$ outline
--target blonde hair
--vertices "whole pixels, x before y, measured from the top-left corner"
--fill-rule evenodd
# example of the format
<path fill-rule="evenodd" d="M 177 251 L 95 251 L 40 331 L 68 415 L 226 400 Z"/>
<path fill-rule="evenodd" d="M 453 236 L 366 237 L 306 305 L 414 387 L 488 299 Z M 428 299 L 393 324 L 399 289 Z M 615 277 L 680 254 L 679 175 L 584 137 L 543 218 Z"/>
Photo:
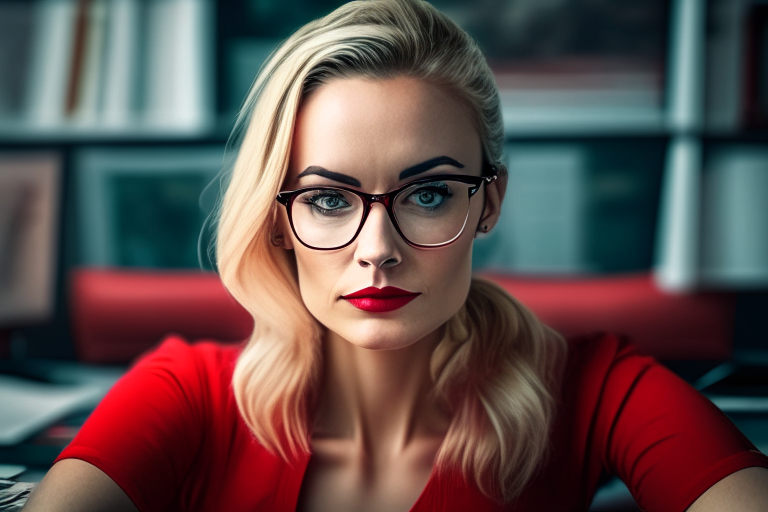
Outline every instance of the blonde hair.
<path fill-rule="evenodd" d="M 292 253 L 270 243 L 277 213 L 275 198 L 286 176 L 296 113 L 305 94 L 330 79 L 355 76 L 379 79 L 406 74 L 450 89 L 471 108 L 481 140 L 484 159 L 505 173 L 501 158 L 504 134 L 497 89 L 492 74 L 477 44 L 460 28 L 426 2 L 418 0 L 363 0 L 347 4 L 299 29 L 276 50 L 264 66 L 249 92 L 229 142 L 234 159 L 226 179 L 230 180 L 217 211 L 216 261 L 223 284 L 254 318 L 254 329 L 236 364 L 232 384 L 237 404 L 244 420 L 260 443 L 289 462 L 302 452 L 310 452 L 312 413 L 320 378 L 322 330 L 301 300 Z M 563 340 L 500 287 L 474 278 L 465 305 L 447 323 L 444 337 L 433 353 L 431 369 L 437 395 L 446 401 L 454 417 L 435 461 L 439 470 L 456 466 L 488 495 L 507 502 L 519 494 L 544 459 L 555 408 L 566 346 Z"/>

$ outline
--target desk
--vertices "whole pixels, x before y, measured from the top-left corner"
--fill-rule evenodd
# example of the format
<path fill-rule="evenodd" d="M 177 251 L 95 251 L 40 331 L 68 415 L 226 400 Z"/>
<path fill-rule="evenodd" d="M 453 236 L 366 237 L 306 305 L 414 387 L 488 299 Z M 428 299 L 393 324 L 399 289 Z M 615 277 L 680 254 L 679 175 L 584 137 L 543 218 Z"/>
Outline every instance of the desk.
<path fill-rule="evenodd" d="M 69 442 L 93 409 L 112 386 L 126 370 L 126 366 L 105 366 L 89 365 L 66 361 L 40 360 L 27 360 L 17 361 L 3 360 L 0 369 L 0 410 L 4 411 L 0 423 L 0 464 L 16 464 L 26 466 L 28 470 L 15 478 L 21 481 L 39 481 L 61 451 Z"/>

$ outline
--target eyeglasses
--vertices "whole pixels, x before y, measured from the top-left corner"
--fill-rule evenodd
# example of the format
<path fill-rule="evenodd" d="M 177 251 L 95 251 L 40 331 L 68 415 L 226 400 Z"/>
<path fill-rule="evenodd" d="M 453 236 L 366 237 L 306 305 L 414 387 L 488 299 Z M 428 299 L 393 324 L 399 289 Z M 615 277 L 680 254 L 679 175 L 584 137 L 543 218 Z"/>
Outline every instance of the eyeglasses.
<path fill-rule="evenodd" d="M 393 225 L 405 242 L 416 248 L 432 248 L 444 246 L 456 240 L 464 230 L 469 214 L 470 201 L 484 183 L 489 184 L 498 178 L 495 172 L 492 176 L 436 175 L 413 181 L 385 194 L 370 194 L 344 187 L 329 186 L 304 188 L 279 193 L 275 199 L 286 207 L 291 229 L 298 240 L 306 247 L 318 250 L 333 250 L 345 247 L 352 243 L 361 231 L 373 204 L 378 202 L 384 206 Z"/>

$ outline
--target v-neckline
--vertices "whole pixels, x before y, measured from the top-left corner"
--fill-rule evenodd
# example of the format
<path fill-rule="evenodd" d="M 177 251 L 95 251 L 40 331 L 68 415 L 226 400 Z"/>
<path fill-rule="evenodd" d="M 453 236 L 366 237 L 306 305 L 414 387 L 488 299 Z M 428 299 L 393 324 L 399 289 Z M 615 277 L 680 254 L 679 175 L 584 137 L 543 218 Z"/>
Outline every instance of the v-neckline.
<path fill-rule="evenodd" d="M 298 501 L 306 476 L 307 470 L 312 454 L 306 452 L 301 455 L 299 460 L 294 468 L 295 472 L 291 488 L 290 505 L 288 509 L 295 512 L 298 505 Z M 407 512 L 418 512 L 425 497 L 434 485 L 434 482 L 437 477 L 437 469 L 433 463 L 432 469 L 426 483 L 416 499 Z"/>

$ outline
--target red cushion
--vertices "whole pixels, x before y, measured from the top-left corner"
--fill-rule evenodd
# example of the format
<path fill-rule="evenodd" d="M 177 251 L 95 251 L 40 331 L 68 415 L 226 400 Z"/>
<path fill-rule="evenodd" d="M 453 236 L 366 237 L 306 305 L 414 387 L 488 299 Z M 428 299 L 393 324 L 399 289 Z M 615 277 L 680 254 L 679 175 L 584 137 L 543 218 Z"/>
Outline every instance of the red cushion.
<path fill-rule="evenodd" d="M 604 331 L 627 335 L 642 350 L 660 359 L 727 359 L 731 353 L 734 328 L 735 296 L 730 293 L 669 294 L 658 289 L 651 276 L 646 274 L 636 275 L 604 276 L 573 279 L 561 278 L 553 279 L 516 277 L 488 274 L 482 276 L 497 283 L 535 312 L 540 319 L 567 337 L 599 331 Z"/>
<path fill-rule="evenodd" d="M 170 271 L 79 269 L 71 274 L 71 317 L 75 344 L 80 360 L 95 363 L 107 363 L 128 362 L 153 345 L 170 332 L 178 333 L 188 339 L 211 338 L 223 341 L 241 341 L 251 333 L 253 324 L 252 318 L 226 291 L 215 273 L 192 271 Z"/>

